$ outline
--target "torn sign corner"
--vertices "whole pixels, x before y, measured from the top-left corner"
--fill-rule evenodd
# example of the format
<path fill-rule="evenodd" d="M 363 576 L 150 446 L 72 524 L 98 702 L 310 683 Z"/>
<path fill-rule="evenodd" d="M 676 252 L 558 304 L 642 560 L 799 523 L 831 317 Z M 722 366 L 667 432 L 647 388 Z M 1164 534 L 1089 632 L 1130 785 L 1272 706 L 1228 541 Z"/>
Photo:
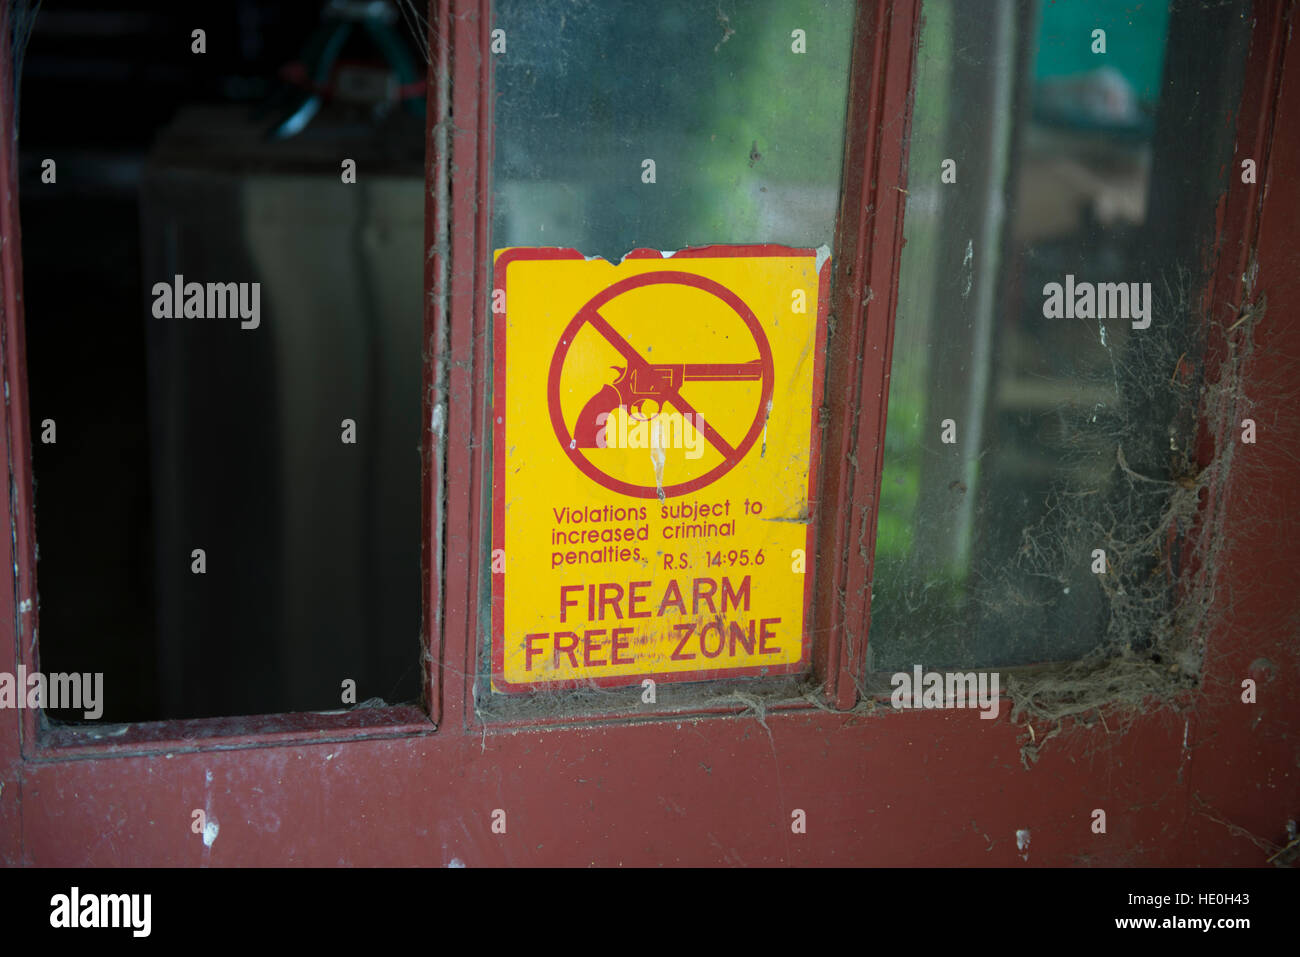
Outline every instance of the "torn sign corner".
<path fill-rule="evenodd" d="M 816 271 L 819 274 L 825 262 L 829 259 L 831 251 L 829 245 L 823 244 L 816 248 L 816 259 L 815 263 Z"/>

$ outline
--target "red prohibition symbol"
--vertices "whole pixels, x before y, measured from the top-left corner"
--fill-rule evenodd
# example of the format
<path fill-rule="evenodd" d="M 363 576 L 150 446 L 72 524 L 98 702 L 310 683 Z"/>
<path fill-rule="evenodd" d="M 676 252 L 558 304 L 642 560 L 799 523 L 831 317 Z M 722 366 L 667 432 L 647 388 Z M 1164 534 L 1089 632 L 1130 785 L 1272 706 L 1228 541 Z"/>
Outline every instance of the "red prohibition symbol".
<path fill-rule="evenodd" d="M 689 494 L 710 485 L 741 461 L 762 433 L 775 382 L 771 348 L 756 315 L 737 294 L 712 279 L 681 271 L 659 271 L 632 276 L 604 289 L 583 306 L 563 330 L 548 373 L 548 407 L 553 428 L 562 448 L 582 473 L 608 489 L 633 497 L 660 498 L 657 486 L 628 483 L 601 470 L 583 450 L 594 444 L 578 425 L 572 432 L 562 417 L 559 380 L 569 350 L 578 332 L 589 323 L 628 363 L 618 382 L 632 381 L 640 394 L 653 395 L 660 403 L 669 402 L 683 415 L 694 415 L 698 411 L 679 394 L 684 381 L 761 381 L 761 395 L 751 427 L 735 447 L 715 430 L 704 412 L 696 420 L 705 439 L 723 456 L 723 462 L 696 478 L 662 488 L 663 498 Z M 755 342 L 758 358 L 746 364 L 696 363 L 651 364 L 599 313 L 601 308 L 615 298 L 638 288 L 663 284 L 692 286 L 721 300 L 740 317 Z M 619 405 L 616 399 L 607 411 Z"/>

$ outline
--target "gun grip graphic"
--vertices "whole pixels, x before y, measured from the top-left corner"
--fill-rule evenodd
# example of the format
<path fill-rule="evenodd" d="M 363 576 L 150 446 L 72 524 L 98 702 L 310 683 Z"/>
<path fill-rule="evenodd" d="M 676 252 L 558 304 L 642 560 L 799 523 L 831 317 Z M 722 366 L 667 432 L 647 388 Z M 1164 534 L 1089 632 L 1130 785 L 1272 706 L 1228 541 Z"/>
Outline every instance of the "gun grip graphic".
<path fill-rule="evenodd" d="M 574 439 L 576 448 L 592 448 L 605 447 L 600 437 L 604 429 L 605 420 L 600 417 L 617 409 L 620 404 L 620 396 L 613 384 L 607 384 L 584 405 L 578 417 L 574 432 Z"/>

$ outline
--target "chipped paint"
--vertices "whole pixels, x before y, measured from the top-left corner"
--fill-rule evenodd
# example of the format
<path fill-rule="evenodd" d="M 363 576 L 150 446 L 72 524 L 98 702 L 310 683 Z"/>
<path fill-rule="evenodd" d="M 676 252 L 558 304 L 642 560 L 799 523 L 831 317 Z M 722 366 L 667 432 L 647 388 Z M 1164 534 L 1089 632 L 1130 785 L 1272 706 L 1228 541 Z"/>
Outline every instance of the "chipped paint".
<path fill-rule="evenodd" d="M 1028 851 L 1030 844 L 1031 834 L 1029 829 L 1020 829 L 1016 831 L 1016 839 L 1017 847 L 1021 854 L 1023 860 L 1027 861 L 1029 856 Z"/>

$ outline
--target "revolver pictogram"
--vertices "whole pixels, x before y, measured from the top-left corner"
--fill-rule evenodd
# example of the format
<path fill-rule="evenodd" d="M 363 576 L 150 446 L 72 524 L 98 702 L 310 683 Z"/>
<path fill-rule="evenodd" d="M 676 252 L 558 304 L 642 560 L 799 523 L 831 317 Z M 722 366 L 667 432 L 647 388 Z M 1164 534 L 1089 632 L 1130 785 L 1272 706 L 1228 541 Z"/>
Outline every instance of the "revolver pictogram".
<path fill-rule="evenodd" d="M 584 406 L 579 414 L 574 434 L 576 447 L 585 448 L 601 447 L 598 438 L 604 427 L 603 414 L 608 414 L 620 407 L 626 408 L 631 418 L 640 421 L 652 419 L 661 413 L 663 403 L 685 383 L 695 381 L 759 381 L 762 376 L 762 359 L 743 363 L 675 363 L 650 365 L 653 376 L 638 375 L 638 371 L 624 366 L 611 366 L 619 374 L 612 384 L 606 384 Z"/>

